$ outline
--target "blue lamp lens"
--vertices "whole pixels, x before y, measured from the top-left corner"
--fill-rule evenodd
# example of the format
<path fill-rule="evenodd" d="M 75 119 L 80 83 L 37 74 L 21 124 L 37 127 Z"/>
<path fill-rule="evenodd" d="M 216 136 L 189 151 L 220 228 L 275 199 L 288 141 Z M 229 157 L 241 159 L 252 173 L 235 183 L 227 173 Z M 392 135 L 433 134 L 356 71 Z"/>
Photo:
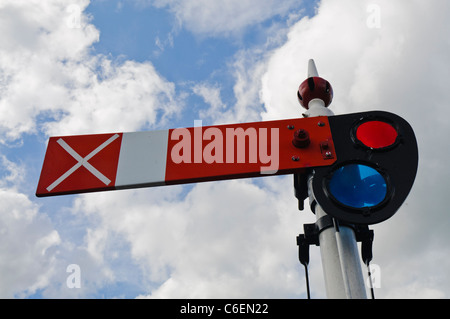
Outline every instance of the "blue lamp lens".
<path fill-rule="evenodd" d="M 387 184 L 385 179 L 378 171 L 371 167 L 360 164 L 349 164 L 341 167 L 334 172 L 330 180 L 329 179 L 328 189 L 331 194 L 336 200 L 345 205 L 355 208 L 362 208 L 373 207 L 379 204 L 385 199 L 387 192 Z"/>

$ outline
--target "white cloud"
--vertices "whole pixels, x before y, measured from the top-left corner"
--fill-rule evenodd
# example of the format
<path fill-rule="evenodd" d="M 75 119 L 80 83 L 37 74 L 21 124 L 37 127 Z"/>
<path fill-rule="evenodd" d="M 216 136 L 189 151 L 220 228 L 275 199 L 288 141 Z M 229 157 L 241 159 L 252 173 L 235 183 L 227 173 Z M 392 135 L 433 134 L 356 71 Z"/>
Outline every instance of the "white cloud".
<path fill-rule="evenodd" d="M 433 31 L 442 23 L 447 23 L 443 14 L 447 6 L 445 2 L 425 3 L 420 1 L 408 2 L 396 2 L 376 1 L 380 8 L 382 24 L 380 28 L 370 28 L 367 23 L 371 13 L 366 10 L 372 2 L 368 1 L 348 1 L 341 2 L 322 1 L 317 16 L 311 19 L 305 18 L 292 27 L 285 45 L 274 51 L 263 80 L 262 98 L 267 110 L 263 115 L 265 119 L 298 116 L 302 110 L 295 98 L 296 90 L 305 77 L 308 59 L 315 58 L 319 74 L 330 81 L 335 91 L 335 98 L 331 107 L 337 114 L 349 111 L 367 110 L 376 108 L 405 112 L 414 108 L 421 108 L 427 98 L 436 99 L 436 107 L 439 107 L 442 94 L 446 94 L 442 85 L 438 82 L 430 85 L 425 74 L 434 74 L 440 77 L 445 76 L 439 65 L 446 64 L 447 58 L 443 52 L 448 52 L 448 41 L 443 41 Z M 424 95 L 413 88 L 428 87 L 431 91 Z M 422 16 L 425 10 L 433 14 Z"/>
<path fill-rule="evenodd" d="M 230 67 L 233 71 L 235 80 L 235 84 L 233 88 L 234 95 L 236 98 L 236 102 L 228 117 L 228 122 L 242 122 L 257 121 L 261 120 L 260 114 L 262 105 L 260 99 L 261 78 L 264 73 L 266 65 L 266 57 L 264 53 L 255 49 L 256 50 L 242 51 L 238 52 L 235 57 L 235 61 Z"/>
<path fill-rule="evenodd" d="M 216 85 L 215 86 L 205 83 L 201 84 L 195 84 L 192 89 L 193 93 L 201 97 L 204 101 L 204 102 L 210 106 L 208 109 L 199 111 L 199 115 L 202 120 L 206 117 L 211 117 L 214 119 L 218 117 L 225 110 L 226 106 L 223 102 L 221 98 L 221 93 L 220 86 Z"/>
<path fill-rule="evenodd" d="M 272 17 L 279 15 L 284 16 L 289 14 L 289 10 L 299 3 L 291 0 L 281 2 L 272 0 L 231 0 L 225 1 L 193 0 L 141 0 L 140 4 L 151 4 L 157 7 L 169 7 L 183 27 L 196 34 L 209 36 L 216 35 L 224 35 L 241 33 L 245 28 L 262 22 Z"/>
<path fill-rule="evenodd" d="M 2 35 L 0 42 L 0 111 L 2 115 L 0 122 L 1 141 L 19 139 L 23 133 L 35 133 L 42 128 L 46 134 L 58 134 L 81 133 L 118 130 L 134 130 L 155 125 L 176 111 L 174 86 L 162 78 L 150 63 L 139 63 L 132 61 L 116 62 L 104 56 L 91 56 L 92 45 L 99 40 L 99 32 L 90 22 L 88 17 L 83 11 L 90 2 L 80 0 L 69 5 L 64 1 L 51 1 L 30 3 L 25 1 L 13 1 L 3 2 L 0 11 L 0 31 Z"/>
<path fill-rule="evenodd" d="M 132 131 L 163 124 L 167 116 L 173 115 L 182 104 L 180 100 L 177 106 L 175 100 L 175 86 L 161 78 L 150 63 L 139 63 L 132 61 L 127 61 L 122 64 L 116 65 L 102 56 L 94 65 L 87 68 L 75 80 L 80 84 L 68 92 L 69 100 L 63 110 L 64 113 L 58 121 L 46 123 L 45 129 L 52 135 L 105 132 Z M 78 71 L 82 70 L 83 66 L 74 66 Z"/>
<path fill-rule="evenodd" d="M 242 50 L 237 52 L 227 66 L 227 70 L 232 74 L 234 80 L 233 95 L 226 103 L 222 101 L 222 89 L 221 85 L 215 84 L 210 84 L 206 82 L 193 87 L 193 92 L 203 98 L 205 102 L 211 106 L 209 109 L 199 111 L 200 119 L 209 118 L 213 124 L 236 123 L 260 121 L 263 108 L 260 100 L 261 78 L 264 74 L 267 61 L 267 57 L 259 47 L 247 50 Z M 280 33 L 285 32 L 280 29 Z"/>
<path fill-rule="evenodd" d="M 20 190 L 28 172 L 25 166 L 14 163 L 2 156 L 0 167 L 3 176 L 0 181 L 0 199 L 2 203 L 0 210 L 0 269 L 0 297 L 5 298 L 26 298 L 30 296 L 42 296 L 50 298 L 68 298 L 85 297 L 97 291 L 99 286 L 110 282 L 114 277 L 109 267 L 105 266 L 103 260 L 105 254 L 102 245 L 102 232 L 98 230 L 94 233 L 86 230 L 86 245 L 75 246 L 68 237 L 67 232 L 57 230 L 60 217 L 54 217 L 65 214 L 65 208 L 59 206 L 55 211 L 47 212 Z M 69 274 L 66 269 L 69 264 L 76 264 L 81 266 L 82 272 L 82 289 L 71 289 L 65 284 Z M 75 228 L 78 221 L 74 215 L 72 218 L 63 220 L 64 227 Z"/>
<path fill-rule="evenodd" d="M 57 231 L 53 229 L 50 221 L 46 215 L 39 214 L 39 207 L 23 194 L 16 190 L 16 184 L 23 179 L 24 168 L 13 164 L 3 157 L 1 169 L 9 173 L 0 183 L 0 200 L 2 204 L 0 208 L 0 257 L 1 261 L 0 266 L 0 297 L 5 298 L 23 297 L 46 288 L 54 274 L 54 269 L 56 264 L 57 252 L 61 240 Z"/>
<path fill-rule="evenodd" d="M 273 181 L 267 180 L 267 187 L 259 187 L 245 180 L 198 184 L 180 201 L 180 187 L 168 187 L 112 193 L 96 194 L 95 199 L 89 195 L 81 197 L 77 200 L 77 211 L 101 216 L 103 226 L 123 236 L 130 245 L 132 256 L 146 275 L 146 279 L 159 284 L 146 297 L 158 298 L 175 297 L 201 298 L 232 297 L 271 297 L 275 290 L 277 295 L 285 297 L 301 293 L 303 288 L 297 286 L 300 279 L 295 242 L 296 233 L 301 227 L 300 216 L 296 210 L 295 200 L 290 196 L 291 192 L 278 191 Z M 290 189 L 290 178 L 279 180 Z M 278 201 L 284 202 L 281 206 Z"/>
<path fill-rule="evenodd" d="M 64 61 L 79 62 L 91 44 L 98 39 L 98 31 L 90 25 L 84 24 L 82 28 L 69 28 L 65 22 L 69 17 L 65 10 L 66 5 L 60 1 L 41 3 L 37 2 L 31 5 L 25 1 L 2 1 L 0 29 L 2 36 L 0 43 L 0 79 L 2 86 L 0 97 L 0 110 L 3 115 L 0 122 L 0 129 L 5 138 L 15 139 L 25 132 L 32 132 L 36 130 L 35 118 L 42 112 L 56 112 L 64 108 L 66 102 L 67 88 L 63 85 L 70 82 L 70 74 L 62 72 L 61 65 Z M 87 5 L 86 1 L 79 1 L 80 9 Z"/>

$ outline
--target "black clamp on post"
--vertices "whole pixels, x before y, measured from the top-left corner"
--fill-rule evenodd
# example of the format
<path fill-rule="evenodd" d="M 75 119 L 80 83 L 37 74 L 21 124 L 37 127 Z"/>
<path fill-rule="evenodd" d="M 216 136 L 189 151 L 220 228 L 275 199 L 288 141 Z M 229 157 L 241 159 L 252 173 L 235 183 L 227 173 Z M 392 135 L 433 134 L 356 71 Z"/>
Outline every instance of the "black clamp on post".
<path fill-rule="evenodd" d="M 297 244 L 299 247 L 299 259 L 302 264 L 309 264 L 309 246 L 312 245 L 320 246 L 319 238 L 319 234 L 324 230 L 331 227 L 334 227 L 333 219 L 330 215 L 325 215 L 318 220 L 313 224 L 304 224 L 304 234 L 297 235 Z M 362 259 L 366 264 L 372 260 L 372 245 L 374 237 L 374 232 L 368 228 L 368 225 L 360 225 L 350 224 L 343 222 L 339 222 L 339 225 L 349 227 L 354 230 L 356 241 L 362 243 L 361 249 Z"/>
<path fill-rule="evenodd" d="M 309 263 L 309 246 L 312 245 L 320 246 L 319 237 L 320 233 L 327 228 L 334 227 L 333 217 L 326 215 L 317 220 L 314 224 L 303 224 L 304 234 L 297 235 L 297 243 L 299 250 L 299 260 L 302 265 L 304 265 L 305 269 L 307 288 L 308 300 L 310 297 L 308 271 L 307 267 Z M 368 228 L 368 225 L 356 225 L 343 222 L 339 222 L 340 226 L 344 226 L 352 228 L 354 230 L 356 241 L 361 243 L 361 256 L 364 263 L 368 266 L 373 257 L 372 252 L 372 245 L 374 237 L 374 232 Z"/>

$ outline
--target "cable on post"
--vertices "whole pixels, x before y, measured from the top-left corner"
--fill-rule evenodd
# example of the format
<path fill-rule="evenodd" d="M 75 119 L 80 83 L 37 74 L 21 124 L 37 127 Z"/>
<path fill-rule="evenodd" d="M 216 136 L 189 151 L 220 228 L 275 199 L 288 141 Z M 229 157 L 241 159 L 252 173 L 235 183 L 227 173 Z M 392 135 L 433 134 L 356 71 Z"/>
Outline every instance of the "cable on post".
<path fill-rule="evenodd" d="M 297 244 L 299 248 L 299 260 L 302 265 L 304 265 L 305 271 L 306 287 L 307 295 L 308 299 L 311 299 L 310 293 L 309 276 L 308 272 L 309 256 L 309 245 L 306 241 L 305 235 L 302 234 L 297 237 Z"/>
<path fill-rule="evenodd" d="M 304 265 L 305 271 L 306 286 L 308 299 L 311 299 L 310 293 L 309 276 L 308 270 L 309 258 L 309 246 L 315 244 L 313 245 L 319 246 L 319 235 L 318 237 L 319 232 L 318 227 L 314 224 L 304 224 L 303 226 L 304 230 L 304 234 L 300 234 L 297 238 L 297 244 L 299 248 L 299 260 L 302 265 Z"/>
<path fill-rule="evenodd" d="M 369 262 L 367 262 L 366 266 L 367 264 L 368 277 L 370 285 L 371 298 L 374 299 L 375 299 L 374 290 L 371 274 Z"/>
<path fill-rule="evenodd" d="M 356 235 L 357 241 L 361 241 L 361 256 L 364 263 L 367 267 L 368 275 L 370 286 L 371 298 L 375 300 L 374 289 L 371 275 L 370 266 L 370 262 L 373 258 L 372 249 L 374 237 L 374 233 L 373 230 L 369 230 L 368 226 L 359 225 L 356 229 Z"/>

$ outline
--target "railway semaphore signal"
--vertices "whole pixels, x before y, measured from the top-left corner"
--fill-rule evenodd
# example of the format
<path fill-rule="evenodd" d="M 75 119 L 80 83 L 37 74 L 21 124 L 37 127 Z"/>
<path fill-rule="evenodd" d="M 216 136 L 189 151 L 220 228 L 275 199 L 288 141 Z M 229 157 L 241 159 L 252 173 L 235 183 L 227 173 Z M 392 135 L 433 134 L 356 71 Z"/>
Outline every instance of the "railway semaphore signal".
<path fill-rule="evenodd" d="M 307 79 L 298 87 L 297 98 L 306 111 L 301 118 L 273 121 L 207 126 L 198 121 L 194 127 L 145 132 L 123 132 L 117 133 L 50 137 L 36 193 L 38 197 L 212 181 L 289 174 L 294 176 L 295 195 L 299 201 L 299 210 L 304 208 L 303 202 L 308 196 L 311 207 L 317 218 L 317 223 L 304 225 L 305 233 L 297 237 L 300 261 L 306 266 L 309 262 L 309 246 L 315 244 L 321 247 L 327 294 L 330 298 L 366 298 L 356 241 L 362 241 L 362 257 L 367 266 L 372 257 L 371 250 L 373 235 L 367 225 L 378 223 L 390 218 L 401 206 L 410 192 L 417 172 L 418 160 L 417 142 L 411 126 L 402 118 L 392 113 L 380 111 L 336 115 L 328 108 L 334 98 L 331 83 L 319 76 L 314 61 L 309 60 Z"/>

